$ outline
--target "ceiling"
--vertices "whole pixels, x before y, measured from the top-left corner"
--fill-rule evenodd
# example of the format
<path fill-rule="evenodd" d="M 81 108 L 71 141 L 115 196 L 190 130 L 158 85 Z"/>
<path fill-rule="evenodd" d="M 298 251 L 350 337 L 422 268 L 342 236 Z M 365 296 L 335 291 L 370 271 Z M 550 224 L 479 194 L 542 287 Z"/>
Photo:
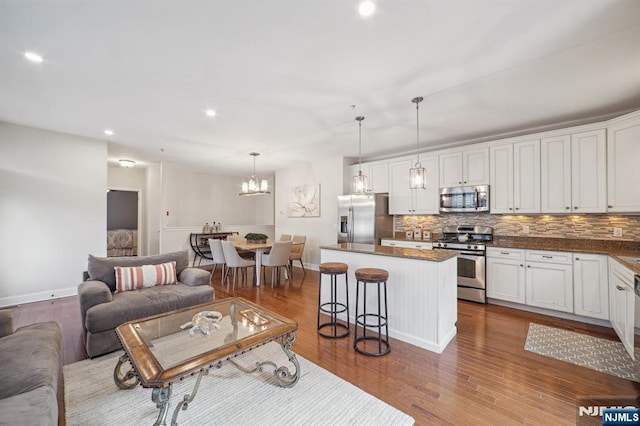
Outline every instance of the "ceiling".
<path fill-rule="evenodd" d="M 357 14 L 358 0 L 102 0 L 0 0 L 0 120 L 108 141 L 109 162 L 128 157 L 143 165 L 166 159 L 197 170 L 223 174 L 246 174 L 252 167 L 251 151 L 258 151 L 257 172 L 268 173 L 301 162 L 338 155 L 358 157 L 358 130 L 355 116 L 362 115 L 362 155 L 365 160 L 414 151 L 416 143 L 416 110 L 410 99 L 418 95 L 426 98 L 420 105 L 420 145 L 424 149 L 598 120 L 640 108 L 640 0 L 402 0 L 376 0 L 376 13 L 366 18 Z M 27 49 L 43 55 L 44 62 L 36 65 L 23 57 Z M 208 107 L 216 110 L 217 116 L 209 119 L 204 112 Z M 102 134 L 105 128 L 114 129 L 113 137 Z"/>

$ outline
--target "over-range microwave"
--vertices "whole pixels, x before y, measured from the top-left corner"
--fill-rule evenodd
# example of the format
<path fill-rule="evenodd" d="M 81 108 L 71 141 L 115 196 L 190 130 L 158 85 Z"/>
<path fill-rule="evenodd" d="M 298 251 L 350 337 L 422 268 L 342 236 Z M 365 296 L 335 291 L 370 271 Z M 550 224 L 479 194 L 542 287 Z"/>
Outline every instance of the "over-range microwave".
<path fill-rule="evenodd" d="M 441 188 L 439 199 L 439 210 L 442 212 L 489 212 L 489 185 L 479 185 L 477 186 L 462 186 Z"/>

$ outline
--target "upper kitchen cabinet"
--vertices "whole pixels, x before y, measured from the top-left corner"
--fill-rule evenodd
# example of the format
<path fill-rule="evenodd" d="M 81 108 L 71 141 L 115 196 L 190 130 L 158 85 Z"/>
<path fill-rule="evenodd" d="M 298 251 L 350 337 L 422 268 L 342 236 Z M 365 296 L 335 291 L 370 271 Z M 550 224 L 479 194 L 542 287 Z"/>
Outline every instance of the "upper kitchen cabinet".
<path fill-rule="evenodd" d="M 439 192 L 438 183 L 438 162 L 436 157 L 421 157 L 421 162 L 423 166 L 427 171 L 427 188 L 414 190 L 410 189 L 410 183 L 409 178 L 410 168 L 414 166 L 416 160 L 410 159 L 389 163 L 389 214 L 404 214 L 408 215 L 429 214 L 438 214 L 438 196 Z"/>
<path fill-rule="evenodd" d="M 606 213 L 606 136 L 605 129 L 541 139 L 541 213 Z"/>
<path fill-rule="evenodd" d="M 480 185 L 485 185 L 489 183 L 489 148 L 479 148 L 439 155 L 440 177 L 439 182 L 441 187 L 447 187 L 465 185 L 471 186 Z"/>
<path fill-rule="evenodd" d="M 372 193 L 387 193 L 389 189 L 388 161 L 376 161 L 372 162 L 362 163 L 361 169 L 363 174 L 367 176 L 368 182 L 368 191 Z M 351 175 L 349 178 L 352 182 L 353 176 L 357 176 L 359 169 L 359 164 L 355 164 L 351 166 Z"/>
<path fill-rule="evenodd" d="M 619 213 L 640 212 L 640 192 L 637 187 L 640 180 L 640 111 L 625 116 L 619 119 L 611 120 L 608 127 L 607 156 L 607 180 L 608 212 Z"/>
<path fill-rule="evenodd" d="M 496 214 L 513 214 L 540 213 L 540 140 L 527 141 L 493 146 L 489 149 L 490 157 L 490 212 Z"/>

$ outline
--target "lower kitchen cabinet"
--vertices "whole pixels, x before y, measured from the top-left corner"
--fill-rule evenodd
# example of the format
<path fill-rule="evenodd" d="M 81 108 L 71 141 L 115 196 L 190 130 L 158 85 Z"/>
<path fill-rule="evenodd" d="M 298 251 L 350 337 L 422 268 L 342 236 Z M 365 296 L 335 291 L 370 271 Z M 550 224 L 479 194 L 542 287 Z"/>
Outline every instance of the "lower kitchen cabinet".
<path fill-rule="evenodd" d="M 398 247 L 407 248 L 414 248 L 430 250 L 433 248 L 433 244 L 431 242 L 413 241 L 408 240 L 404 241 L 388 239 L 381 239 L 381 245 L 384 246 Z"/>
<path fill-rule="evenodd" d="M 524 250 L 488 248 L 486 255 L 487 297 L 519 303 L 525 303 L 525 279 L 524 256 Z"/>
<path fill-rule="evenodd" d="M 574 310 L 575 314 L 607 320 L 609 320 L 609 299 L 608 276 L 608 257 L 603 255 L 574 253 L 573 258 L 574 305 Z"/>
<path fill-rule="evenodd" d="M 573 312 L 573 273 L 571 264 L 561 264 L 537 262 L 528 262 L 526 266 L 526 296 L 527 304 L 534 306 L 568 312 Z"/>
<path fill-rule="evenodd" d="M 611 258 L 609 261 L 609 300 L 610 320 L 613 327 L 628 353 L 634 360 L 634 331 L 635 301 L 636 297 L 633 288 L 633 282 L 634 276 L 633 272 Z"/>

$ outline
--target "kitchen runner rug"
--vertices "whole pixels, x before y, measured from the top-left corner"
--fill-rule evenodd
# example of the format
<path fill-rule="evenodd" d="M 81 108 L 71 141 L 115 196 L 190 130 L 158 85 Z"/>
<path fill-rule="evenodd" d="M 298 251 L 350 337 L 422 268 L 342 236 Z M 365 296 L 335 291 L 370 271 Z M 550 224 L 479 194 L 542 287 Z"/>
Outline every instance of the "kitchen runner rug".
<path fill-rule="evenodd" d="M 632 360 L 626 351 L 621 342 L 613 341 L 558 328 L 530 323 L 525 346 L 525 350 L 609 374 L 632 381 L 640 382 L 640 359 Z"/>
<path fill-rule="evenodd" d="M 213 368 L 203 378 L 195 398 L 186 411 L 180 411 L 177 420 L 180 425 L 209 425 L 213 424 L 236 425 L 373 425 L 414 425 L 413 418 L 298 355 L 302 375 L 297 384 L 290 388 L 282 388 L 277 386 L 271 369 L 267 367 L 262 373 L 243 373 L 227 362 L 220 369 Z M 121 351 L 92 360 L 85 360 L 63 367 L 66 425 L 151 425 L 156 421 L 159 411 L 151 400 L 151 390 L 139 386 L 130 390 L 119 390 L 113 382 L 113 370 Z M 278 365 L 294 369 L 277 343 L 272 342 L 235 359 L 240 365 L 253 366 L 256 361 L 271 360 Z M 175 408 L 184 395 L 192 392 L 197 377 L 190 377 L 174 385 L 167 420 L 169 425 Z"/>

